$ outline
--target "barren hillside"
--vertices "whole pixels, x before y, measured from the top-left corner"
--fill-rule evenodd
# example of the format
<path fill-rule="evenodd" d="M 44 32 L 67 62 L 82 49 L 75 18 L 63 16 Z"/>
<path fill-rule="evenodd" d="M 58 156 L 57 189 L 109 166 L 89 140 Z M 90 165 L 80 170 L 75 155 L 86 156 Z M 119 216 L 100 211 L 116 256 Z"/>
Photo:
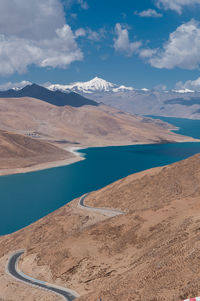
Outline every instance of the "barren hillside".
<path fill-rule="evenodd" d="M 2 237 L 0 241 L 1 270 L 0 283 L 0 297 L 18 301 L 17 292 L 21 291 L 24 285 L 16 283 L 4 274 L 3 267 L 10 251 L 25 248 L 27 251 L 19 267 L 26 273 L 38 278 L 51 282 L 55 282 L 74 289 L 81 294 L 80 301 L 95 301 L 100 296 L 103 301 L 134 300 L 138 301 L 145 300 L 150 301 L 179 300 L 200 295 L 199 278 L 200 262 L 199 258 L 200 248 L 199 238 L 200 220 L 199 216 L 200 208 L 200 154 L 186 160 L 164 167 L 157 168 L 127 177 L 89 195 L 86 199 L 86 203 L 94 206 L 123 209 L 127 214 L 110 218 L 83 210 L 77 208 L 77 200 L 76 200 L 30 226 L 9 236 Z M 34 292 L 27 286 L 23 294 L 34 300 Z M 42 291 L 39 300 L 46 300 Z M 10 281 L 14 282 L 15 295 Z M 47 300 L 55 300 L 50 295 Z"/>
<path fill-rule="evenodd" d="M 38 164 L 43 163 L 47 163 L 52 161 L 61 160 L 65 160 L 74 158 L 73 154 L 46 142 L 41 141 L 22 135 L 6 131 L 0 130 L 0 171 L 6 170 L 12 168 L 18 168 L 29 167 Z"/>
<path fill-rule="evenodd" d="M 6 99 L 0 98 L 0 129 L 8 130 L 31 136 L 38 139 L 44 139 L 53 143 L 57 143 L 64 148 L 69 145 L 84 146 L 119 145 L 123 145 L 138 143 L 157 143 L 165 141 L 192 141 L 192 138 L 181 136 L 171 132 L 166 128 L 166 124 L 151 119 L 125 113 L 113 108 L 105 106 L 84 106 L 79 108 L 75 108 L 70 106 L 60 107 L 47 103 L 37 99 L 30 98 Z"/>

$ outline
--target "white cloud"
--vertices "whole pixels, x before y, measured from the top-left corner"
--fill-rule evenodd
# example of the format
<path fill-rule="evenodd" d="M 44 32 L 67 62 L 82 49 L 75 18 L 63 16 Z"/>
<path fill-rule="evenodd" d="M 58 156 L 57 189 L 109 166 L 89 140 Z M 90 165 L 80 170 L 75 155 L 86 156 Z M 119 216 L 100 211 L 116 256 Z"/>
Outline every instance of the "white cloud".
<path fill-rule="evenodd" d="M 82 0 L 62 0 L 63 5 L 68 9 L 70 8 L 74 5 L 78 4 L 80 5 L 82 9 L 87 10 L 89 7 L 88 3 L 86 2 L 88 1 Z"/>
<path fill-rule="evenodd" d="M 140 57 L 145 58 L 149 58 L 153 56 L 153 55 L 157 53 L 157 49 L 152 49 L 146 48 L 148 49 L 141 49 L 139 52 Z"/>
<path fill-rule="evenodd" d="M 101 28 L 97 31 L 93 31 L 92 29 L 87 27 L 87 28 L 83 29 L 85 28 L 80 28 L 75 31 L 75 35 L 77 38 L 80 37 L 86 37 L 88 40 L 97 41 L 101 40 L 103 37 L 104 39 L 107 32 L 105 29 L 106 28 Z"/>
<path fill-rule="evenodd" d="M 176 84 L 176 89 L 184 89 L 182 90 L 186 89 L 185 90 L 187 89 L 196 91 L 200 91 L 200 77 L 195 80 L 189 80 L 183 83 L 184 82 L 180 81 L 177 83 Z"/>
<path fill-rule="evenodd" d="M 28 81 L 25 81 L 24 79 L 24 81 L 12 83 L 13 82 L 9 82 L 2 84 L 0 84 L 0 91 L 4 91 L 15 88 L 22 88 L 28 85 L 31 85 L 32 83 Z"/>
<path fill-rule="evenodd" d="M 94 31 L 89 28 L 87 30 L 87 36 L 89 40 L 95 41 L 99 41 L 101 37 L 101 34 L 96 31 Z"/>
<path fill-rule="evenodd" d="M 87 10 L 89 7 L 88 3 L 86 1 L 82 0 L 78 0 L 78 2 L 81 6 L 81 8 Z"/>
<path fill-rule="evenodd" d="M 58 0 L 36 0 L 32 1 L 28 0 L 0 0 L 0 33 L 7 35 L 13 35 L 21 38 L 30 39 L 52 38 L 55 32 L 55 29 L 60 28 L 65 24 L 65 20 L 64 11 L 60 1 Z"/>
<path fill-rule="evenodd" d="M 135 14 L 141 17 L 148 17 L 159 18 L 163 16 L 162 14 L 157 12 L 156 10 L 152 9 L 148 9 L 140 12 L 136 11 L 135 10 Z"/>
<path fill-rule="evenodd" d="M 81 60 L 83 55 L 76 42 L 76 37 L 69 25 L 65 24 L 64 10 L 61 4 L 60 0 L 36 0 L 32 1 L 24 0 L 13 0 L 11 5 L 11 1 L 1 0 L 0 3 L 0 75 L 9 75 L 16 72 L 21 73 L 25 72 L 28 66 L 32 64 L 42 67 L 56 67 L 65 68 L 74 61 Z"/>
<path fill-rule="evenodd" d="M 117 36 L 114 40 L 114 47 L 117 52 L 121 52 L 126 54 L 126 55 L 130 56 L 135 52 L 137 53 L 142 44 L 140 41 L 130 42 L 129 37 L 129 33 L 127 28 L 122 28 L 121 24 L 117 23 L 115 26 L 115 32 Z"/>
<path fill-rule="evenodd" d="M 85 29 L 81 28 L 77 29 L 75 32 L 75 36 L 78 37 L 82 37 L 86 35 L 86 33 Z"/>
<path fill-rule="evenodd" d="M 181 25 L 175 31 L 170 34 L 168 41 L 164 44 L 163 49 L 157 50 L 148 61 L 153 67 L 171 69 L 177 67 L 190 70 L 194 69 L 199 67 L 200 61 L 200 23 L 192 19 L 191 21 Z"/>
<path fill-rule="evenodd" d="M 197 4 L 200 4 L 200 0 L 156 0 L 156 3 L 159 8 L 163 8 L 162 7 L 166 10 L 170 9 L 173 10 L 174 10 L 180 14 L 182 13 L 182 8 L 185 6 L 189 6 Z"/>

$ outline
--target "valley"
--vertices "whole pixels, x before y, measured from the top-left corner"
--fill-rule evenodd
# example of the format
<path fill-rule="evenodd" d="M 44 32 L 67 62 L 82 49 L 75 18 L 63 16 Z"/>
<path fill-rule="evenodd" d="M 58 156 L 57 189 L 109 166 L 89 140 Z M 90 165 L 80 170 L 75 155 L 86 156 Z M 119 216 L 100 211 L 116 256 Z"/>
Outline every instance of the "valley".
<path fill-rule="evenodd" d="M 0 0 L 0 301 L 200 301 L 200 124 L 200 0 L 129 0 L 125 1 L 59 0 Z"/>
<path fill-rule="evenodd" d="M 53 291 L 61 291 L 66 288 L 76 292 L 79 300 L 93 301 L 99 298 L 116 301 L 129 298 L 138 301 L 145 299 L 152 300 L 174 300 L 187 298 L 198 294 L 197 284 L 198 278 L 195 273 L 196 258 L 190 255 L 198 252 L 198 238 L 199 164 L 200 160 L 199 155 L 191 156 L 199 152 L 199 135 L 192 139 L 190 129 L 186 137 L 184 126 L 180 135 L 177 127 L 161 120 L 130 114 L 104 104 L 56 105 L 48 101 L 27 96 L 0 98 L 0 127 L 1 175 L 20 173 L 2 178 L 0 184 L 2 197 L 7 204 L 2 206 L 1 231 L 4 236 L 0 237 L 0 277 L 1 297 L 3 301 L 33 301 L 37 299 L 43 301 L 60 300 L 59 295 L 55 295 Z M 18 282 L 5 271 L 10 255 L 19 250 L 25 250 L 19 261 L 19 269 L 24 275 L 36 279 L 41 283 L 52 283 L 57 290 L 46 291 Z M 7 192 L 7 188 L 12 186 L 14 194 Z M 179 278 L 180 265 L 184 276 Z M 37 189 L 30 194 L 33 183 Z M 21 174 L 25 172 L 39 170 L 34 173 Z M 13 223 L 7 218 L 13 216 Z M 190 277 L 195 283 L 191 286 Z M 59 168 L 45 169 L 64 165 Z M 191 265 L 195 270 L 190 270 Z"/>
<path fill-rule="evenodd" d="M 27 92 L 36 95 L 42 91 L 42 96 L 43 100 L 31 97 L 9 98 L 0 98 L 0 129 L 14 135 L 23 141 L 29 142 L 29 149 L 33 145 L 39 144 L 48 146 L 54 150 L 55 156 L 50 157 L 48 156 L 37 156 L 37 160 L 34 161 L 30 153 L 23 154 L 18 152 L 17 162 L 13 156 L 9 157 L 9 151 L 0 169 L 0 174 L 8 174 L 35 170 L 50 167 L 62 165 L 84 159 L 73 154 L 73 148 L 84 148 L 94 146 L 129 145 L 136 144 L 162 143 L 173 142 L 187 142 L 198 141 L 192 138 L 179 135 L 169 130 L 174 127 L 161 121 L 126 113 L 119 110 L 103 104 L 98 105 L 94 102 L 89 103 L 86 98 L 82 98 L 82 104 L 78 106 L 75 101 L 75 106 L 69 105 L 52 104 L 51 98 L 56 96 L 51 91 L 36 85 L 33 85 L 23 89 L 23 94 Z M 68 102 L 71 96 L 65 93 L 59 92 L 63 98 L 67 96 Z M 21 94 L 17 91 L 17 96 Z M 2 147 L 4 142 L 2 141 Z"/>

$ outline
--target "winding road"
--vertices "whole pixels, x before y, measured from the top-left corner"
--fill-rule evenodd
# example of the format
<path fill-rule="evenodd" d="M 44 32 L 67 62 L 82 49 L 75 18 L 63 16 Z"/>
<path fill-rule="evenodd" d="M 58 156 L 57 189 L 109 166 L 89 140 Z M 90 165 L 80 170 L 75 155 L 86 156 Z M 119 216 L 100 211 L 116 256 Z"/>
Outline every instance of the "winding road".
<path fill-rule="evenodd" d="M 55 293 L 59 295 L 65 299 L 63 300 L 71 301 L 78 297 L 79 297 L 79 295 L 71 290 L 44 282 L 33 278 L 19 271 L 18 267 L 18 263 L 20 256 L 25 252 L 22 250 L 18 251 L 11 255 L 7 267 L 7 273 L 9 274 L 17 280 L 25 283 L 29 285 Z"/>
<path fill-rule="evenodd" d="M 14 252 L 9 259 L 8 264 L 6 270 L 6 272 L 17 280 L 32 286 L 35 287 L 52 292 L 60 296 L 66 300 L 71 301 L 79 297 L 78 293 L 69 289 L 51 284 L 31 277 L 25 274 L 19 270 L 18 266 L 18 262 L 20 258 L 21 255 L 24 254 L 24 250 Z M 109 209 L 105 208 L 97 208 L 88 206 L 84 204 L 85 197 L 89 194 L 85 194 L 79 199 L 78 206 L 80 209 L 94 212 L 102 214 L 109 217 L 113 217 L 119 215 L 126 213 L 118 210 Z"/>
<path fill-rule="evenodd" d="M 101 208 L 91 207 L 84 204 L 84 202 L 85 198 L 90 194 L 86 194 L 84 195 L 79 199 L 78 208 L 82 208 L 80 209 L 90 211 L 98 213 L 105 215 L 109 217 L 113 217 L 119 215 L 125 214 L 125 212 L 117 210 L 105 208 Z"/>

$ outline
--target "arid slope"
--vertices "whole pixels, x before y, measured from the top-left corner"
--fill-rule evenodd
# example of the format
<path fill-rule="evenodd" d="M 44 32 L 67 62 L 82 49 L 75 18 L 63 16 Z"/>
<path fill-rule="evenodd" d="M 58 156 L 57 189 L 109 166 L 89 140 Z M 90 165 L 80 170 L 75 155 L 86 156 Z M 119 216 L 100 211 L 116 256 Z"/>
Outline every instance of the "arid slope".
<path fill-rule="evenodd" d="M 67 106 L 63 107 L 59 107 L 47 103 L 37 99 L 30 98 L 8 99 L 0 98 L 0 129 L 8 130 L 22 134 L 30 135 L 34 138 L 41 139 L 58 144 L 64 148 L 69 145 L 88 146 L 117 145 L 123 145 L 138 143 L 157 143 L 165 141 L 191 141 L 192 138 L 181 136 L 171 132 L 166 128 L 166 124 L 142 117 L 121 112 L 116 109 L 102 105 L 97 107 L 93 106 L 85 106 L 78 108 Z"/>
<path fill-rule="evenodd" d="M 22 135 L 6 131 L 0 130 L 0 171 L 6 170 L 10 168 L 18 168 L 29 167 L 37 164 L 49 162 L 59 160 L 65 160 L 74 157 L 73 154 L 66 151 L 51 144 L 41 141 Z"/>
<path fill-rule="evenodd" d="M 4 274 L 2 268 L 10 251 L 22 248 L 28 250 L 20 263 L 20 267 L 25 273 L 51 282 L 55 282 L 74 289 L 81 294 L 80 301 L 93 301 L 100 297 L 104 301 L 133 300 L 162 301 L 179 300 L 200 295 L 199 274 L 200 266 L 200 154 L 186 160 L 164 167 L 157 168 L 137 174 L 131 175 L 96 192 L 91 193 L 86 199 L 86 203 L 92 206 L 122 209 L 128 213 L 109 219 L 104 216 L 78 209 L 76 200 L 30 226 L 13 234 L 0 239 L 0 297 L 18 301 L 21 284 L 15 285 L 15 296 L 13 292 L 9 277 Z M 26 286 L 26 293 L 30 300 L 34 300 L 33 292 Z M 39 300 L 44 300 L 45 297 L 41 295 Z M 50 295 L 47 300 L 54 300 Z"/>

